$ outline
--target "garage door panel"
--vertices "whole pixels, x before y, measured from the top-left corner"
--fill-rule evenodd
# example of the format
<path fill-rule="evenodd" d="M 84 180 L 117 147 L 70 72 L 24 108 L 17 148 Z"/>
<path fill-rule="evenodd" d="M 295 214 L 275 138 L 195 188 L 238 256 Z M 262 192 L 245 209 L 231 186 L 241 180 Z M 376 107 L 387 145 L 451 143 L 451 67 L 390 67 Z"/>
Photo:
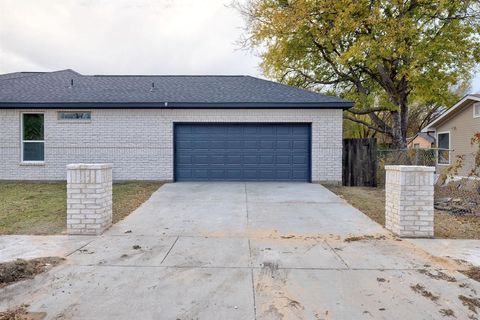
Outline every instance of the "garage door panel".
<path fill-rule="evenodd" d="M 233 165 L 238 164 L 238 165 L 242 164 L 243 160 L 241 155 L 227 155 L 225 158 L 225 163 L 228 165 Z"/>
<path fill-rule="evenodd" d="M 310 129 L 309 127 L 301 126 L 295 126 L 293 127 L 292 128 L 292 134 L 294 135 L 298 135 L 303 136 L 310 133 Z"/>
<path fill-rule="evenodd" d="M 207 150 L 209 149 L 211 145 L 210 141 L 206 140 L 206 141 L 195 140 L 191 142 L 192 146 L 192 149 L 203 149 Z M 196 140 L 199 137 L 195 137 Z"/>
<path fill-rule="evenodd" d="M 292 133 L 292 128 L 290 127 L 281 127 L 277 128 L 277 135 L 280 136 L 290 136 Z"/>
<path fill-rule="evenodd" d="M 260 141 L 260 148 L 265 149 L 271 149 L 275 148 L 276 142 L 275 140 L 262 140 L 264 141 Z"/>
<path fill-rule="evenodd" d="M 259 148 L 259 141 L 255 140 L 245 140 L 244 143 L 244 148 L 249 149 L 255 149 Z"/>
<path fill-rule="evenodd" d="M 192 179 L 207 179 L 209 176 L 208 172 L 209 173 L 207 169 L 196 169 L 192 170 Z"/>
<path fill-rule="evenodd" d="M 294 156 L 292 157 L 293 163 L 294 164 L 300 164 L 304 165 L 308 163 L 308 158 L 305 156 Z"/>
<path fill-rule="evenodd" d="M 294 140 L 293 143 L 293 148 L 296 149 L 307 149 L 308 147 L 308 141 Z"/>
<path fill-rule="evenodd" d="M 177 164 L 181 165 L 182 164 L 191 164 L 192 162 L 192 157 L 188 155 L 182 155 L 177 157 Z"/>
<path fill-rule="evenodd" d="M 292 157 L 290 155 L 284 156 L 281 155 L 276 157 L 276 163 L 280 165 L 284 164 L 282 165 L 288 164 L 288 165 L 292 163 Z"/>
<path fill-rule="evenodd" d="M 292 147 L 292 141 L 288 140 L 277 140 L 276 143 L 276 148 L 279 149 L 283 149 L 290 150 Z"/>
<path fill-rule="evenodd" d="M 261 155 L 260 158 L 260 164 L 268 164 L 273 165 L 274 163 L 274 156 L 272 155 Z"/>
<path fill-rule="evenodd" d="M 291 180 L 306 181 L 310 180 L 310 124 L 224 124 L 193 123 L 189 124 L 175 124 L 175 152 L 174 167 L 176 180 L 278 180 L 287 181 Z"/>
<path fill-rule="evenodd" d="M 242 149 L 244 146 L 244 142 L 241 140 L 231 140 L 226 142 L 227 149 Z"/>

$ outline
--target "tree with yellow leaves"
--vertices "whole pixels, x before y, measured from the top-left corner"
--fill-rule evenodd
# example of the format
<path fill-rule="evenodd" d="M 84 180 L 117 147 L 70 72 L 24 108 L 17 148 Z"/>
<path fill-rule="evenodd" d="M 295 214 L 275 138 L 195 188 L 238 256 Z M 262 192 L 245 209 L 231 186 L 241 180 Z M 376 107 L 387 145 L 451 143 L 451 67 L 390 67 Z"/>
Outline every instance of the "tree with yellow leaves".
<path fill-rule="evenodd" d="M 458 97 L 452 89 L 468 82 L 480 60 L 480 1 L 468 0 L 304 0 L 247 0 L 247 2 L 234 4 L 246 18 L 246 29 L 245 46 L 260 49 L 262 60 L 261 66 L 267 76 L 292 85 L 333 92 L 355 101 L 355 107 L 345 113 L 345 117 L 390 137 L 395 147 L 406 148 L 409 109 L 424 105 L 449 106 Z M 366 114 L 369 121 L 363 120 Z"/>

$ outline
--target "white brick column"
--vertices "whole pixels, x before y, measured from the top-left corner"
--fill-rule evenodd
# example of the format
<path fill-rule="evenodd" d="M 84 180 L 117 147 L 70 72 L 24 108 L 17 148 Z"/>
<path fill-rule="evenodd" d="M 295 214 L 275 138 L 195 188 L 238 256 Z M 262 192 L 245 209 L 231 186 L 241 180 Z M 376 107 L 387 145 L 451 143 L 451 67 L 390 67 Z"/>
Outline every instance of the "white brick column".
<path fill-rule="evenodd" d="M 79 234 L 98 235 L 112 225 L 112 164 L 69 164 L 67 167 L 67 230 L 68 234 Z"/>
<path fill-rule="evenodd" d="M 392 166 L 385 166 L 386 174 L 386 182 L 385 186 L 386 202 L 385 206 L 386 218 L 386 228 L 401 237 L 434 237 L 434 167 L 418 166 L 390 165 Z"/>

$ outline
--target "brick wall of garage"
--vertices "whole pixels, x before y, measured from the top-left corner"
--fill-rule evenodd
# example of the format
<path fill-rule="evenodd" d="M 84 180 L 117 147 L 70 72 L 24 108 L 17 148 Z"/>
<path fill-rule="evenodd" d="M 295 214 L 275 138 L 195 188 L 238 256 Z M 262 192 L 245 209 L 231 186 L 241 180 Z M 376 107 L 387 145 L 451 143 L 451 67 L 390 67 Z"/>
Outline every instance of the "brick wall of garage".
<path fill-rule="evenodd" d="M 0 109 L 0 180 L 65 180 L 66 174 L 65 165 L 72 163 L 96 163 L 103 162 L 114 163 L 113 176 L 115 180 L 173 180 L 173 122 L 301 122 L 312 123 L 312 181 L 341 181 L 342 151 L 342 111 L 338 109 L 278 109 L 274 110 L 256 109 L 249 110 L 241 109 L 205 109 L 201 110 L 183 109 L 160 110 L 156 109 L 105 109 L 83 110 L 92 112 L 92 119 L 88 121 L 62 121 L 57 118 L 57 110 L 12 110 Z M 45 116 L 45 165 L 23 165 L 20 160 L 20 122 L 21 112 L 43 112 Z"/>

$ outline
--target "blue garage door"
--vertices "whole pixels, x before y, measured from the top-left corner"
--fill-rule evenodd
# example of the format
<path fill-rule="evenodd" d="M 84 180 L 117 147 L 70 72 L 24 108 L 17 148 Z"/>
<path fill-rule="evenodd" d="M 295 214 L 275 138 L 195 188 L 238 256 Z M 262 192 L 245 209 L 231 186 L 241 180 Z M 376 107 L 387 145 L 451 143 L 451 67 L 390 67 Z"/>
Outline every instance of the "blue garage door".
<path fill-rule="evenodd" d="M 260 124 L 256 123 L 240 124 L 224 123 L 220 124 L 206 123 L 184 123 L 175 125 L 174 130 L 175 157 L 174 164 L 175 180 L 180 181 L 236 181 L 249 181 L 253 180 L 264 181 L 310 181 L 310 141 L 311 131 L 310 124 Z"/>

